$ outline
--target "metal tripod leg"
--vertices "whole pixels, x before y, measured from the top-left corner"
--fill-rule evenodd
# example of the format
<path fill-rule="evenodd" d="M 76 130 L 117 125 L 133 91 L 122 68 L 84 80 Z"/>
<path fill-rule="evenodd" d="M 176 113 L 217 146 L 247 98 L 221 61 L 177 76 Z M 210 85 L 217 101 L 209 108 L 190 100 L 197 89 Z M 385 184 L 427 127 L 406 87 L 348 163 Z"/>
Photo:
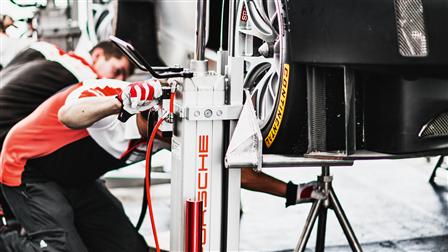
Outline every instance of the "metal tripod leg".
<path fill-rule="evenodd" d="M 325 241 L 326 229 L 327 217 L 328 209 L 330 205 L 330 201 L 328 197 L 328 192 L 331 187 L 332 178 L 330 174 L 329 166 L 322 166 L 322 174 L 318 177 L 318 181 L 322 187 L 323 192 L 327 197 L 323 202 L 318 218 L 318 222 L 316 242 L 316 247 L 315 252 L 323 252 L 325 248 Z"/>
<path fill-rule="evenodd" d="M 298 244 L 297 245 L 294 251 L 304 252 L 315 222 L 317 218 L 319 218 L 316 242 L 316 251 L 320 252 L 325 250 L 325 239 L 327 216 L 328 208 L 333 209 L 338 220 L 350 245 L 352 251 L 361 252 L 362 249 L 353 231 L 332 187 L 332 176 L 330 176 L 329 167 L 325 165 L 322 169 L 322 174 L 318 177 L 318 181 L 321 183 L 323 192 L 328 197 L 325 199 L 315 201 L 312 206 L 308 216 Z"/>
<path fill-rule="evenodd" d="M 316 243 L 316 247 L 315 251 L 318 252 L 323 252 L 325 248 L 325 239 L 326 229 L 327 217 L 327 213 L 328 211 L 326 206 L 322 206 L 318 218 L 318 225 Z"/>
<path fill-rule="evenodd" d="M 302 232 L 299 242 L 296 247 L 294 251 L 297 252 L 297 251 L 301 252 L 305 251 L 306 245 L 308 241 L 315 222 L 316 220 L 321 207 L 322 207 L 323 203 L 324 200 L 318 200 L 314 202 L 313 203 L 306 221 L 305 226 Z"/>
<path fill-rule="evenodd" d="M 443 164 L 444 158 L 445 156 L 442 155 L 437 162 L 433 170 L 429 180 L 429 183 L 433 184 L 435 183 L 434 179 L 435 181 L 436 174 L 438 169 L 441 168 L 442 162 Z"/>
<path fill-rule="evenodd" d="M 362 249 L 359 243 L 343 210 L 332 188 L 330 190 L 329 198 L 334 211 L 337 218 L 340 224 L 349 243 L 352 250 L 353 251 L 361 252 L 363 250 Z"/>

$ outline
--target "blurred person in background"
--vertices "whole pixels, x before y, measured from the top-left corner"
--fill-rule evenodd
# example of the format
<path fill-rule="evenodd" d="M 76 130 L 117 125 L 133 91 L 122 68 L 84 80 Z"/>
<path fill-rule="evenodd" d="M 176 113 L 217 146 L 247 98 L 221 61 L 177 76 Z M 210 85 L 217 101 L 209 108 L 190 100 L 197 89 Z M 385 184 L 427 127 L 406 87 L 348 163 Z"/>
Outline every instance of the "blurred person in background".
<path fill-rule="evenodd" d="M 49 43 L 43 42 L 36 42 L 20 53 L 13 58 L 7 67 L 0 71 L 0 112 L 0 150 L 5 137 L 11 127 L 28 115 L 44 101 L 57 92 L 71 85 L 85 80 L 105 77 L 106 78 L 124 80 L 133 73 L 134 67 L 130 62 L 113 43 L 104 41 L 99 43 L 88 52 L 66 52 Z"/>

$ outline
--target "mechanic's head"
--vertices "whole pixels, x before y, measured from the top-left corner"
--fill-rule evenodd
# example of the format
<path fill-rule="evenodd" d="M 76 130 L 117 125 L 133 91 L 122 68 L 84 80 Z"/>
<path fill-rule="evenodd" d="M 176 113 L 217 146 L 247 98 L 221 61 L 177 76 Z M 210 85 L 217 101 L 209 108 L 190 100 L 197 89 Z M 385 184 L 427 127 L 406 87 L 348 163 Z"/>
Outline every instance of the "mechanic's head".
<path fill-rule="evenodd" d="M 132 74 L 134 70 L 134 66 L 122 52 L 111 42 L 107 41 L 100 42 L 91 49 L 90 53 L 92 57 L 93 61 L 93 66 L 98 73 L 103 77 L 106 78 L 124 80 Z"/>

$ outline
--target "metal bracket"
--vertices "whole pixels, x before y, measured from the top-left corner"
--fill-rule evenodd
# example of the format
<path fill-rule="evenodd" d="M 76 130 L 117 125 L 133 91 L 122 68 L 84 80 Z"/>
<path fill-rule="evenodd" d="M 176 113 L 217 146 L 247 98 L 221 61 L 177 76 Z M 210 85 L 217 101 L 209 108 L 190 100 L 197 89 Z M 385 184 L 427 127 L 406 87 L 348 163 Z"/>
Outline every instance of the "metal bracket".
<path fill-rule="evenodd" d="M 210 120 L 208 121 L 215 120 L 235 120 L 239 118 L 243 105 L 235 105 L 201 106 L 186 106 L 182 107 L 176 104 L 175 106 L 174 113 L 178 115 L 180 118 L 184 118 L 188 120 Z"/>
<path fill-rule="evenodd" d="M 262 167 L 262 155 L 263 139 L 258 123 L 251 99 L 247 99 L 243 107 L 240 118 L 237 124 L 225 156 L 225 164 L 227 168 L 232 167 L 232 164 L 237 163 L 242 163 L 243 160 L 250 167 L 255 168 L 260 171 Z M 246 97 L 251 97 L 246 89 Z"/>
<path fill-rule="evenodd" d="M 353 160 L 329 159 L 323 159 L 311 158 L 296 156 L 298 157 L 272 154 L 262 154 L 262 168 L 287 168 L 310 167 L 335 166 L 353 166 Z M 234 168 L 238 169 L 245 168 L 257 168 L 257 164 L 259 164 L 243 158 L 235 158 L 229 161 L 226 165 L 227 168 Z"/>

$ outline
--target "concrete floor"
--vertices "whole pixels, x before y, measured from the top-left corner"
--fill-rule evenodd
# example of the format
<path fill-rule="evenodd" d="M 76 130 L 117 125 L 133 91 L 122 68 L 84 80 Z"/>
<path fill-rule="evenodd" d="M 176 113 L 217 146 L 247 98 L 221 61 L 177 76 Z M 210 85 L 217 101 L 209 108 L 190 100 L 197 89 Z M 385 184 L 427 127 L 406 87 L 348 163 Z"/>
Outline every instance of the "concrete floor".
<path fill-rule="evenodd" d="M 448 173 L 440 169 L 437 180 L 438 186 L 432 186 L 427 181 L 435 162 L 433 158 L 430 164 L 423 158 L 419 159 L 370 161 L 357 161 L 353 167 L 334 167 L 331 171 L 335 179 L 333 184 L 340 201 L 364 250 L 365 251 L 448 251 Z M 289 251 L 295 248 L 311 204 L 304 204 L 285 208 L 283 199 L 259 193 L 242 190 L 242 203 L 244 213 L 241 218 L 240 241 L 240 251 Z M 162 247 L 167 247 L 169 243 L 169 184 L 154 185 L 152 190 L 157 226 Z M 349 251 L 346 240 L 334 214 L 329 210 L 326 239 L 327 251 Z M 264 171 L 286 181 L 290 180 L 298 183 L 313 180 L 320 171 L 319 168 L 277 168 Z M 124 202 L 125 208 L 132 221 L 136 222 L 140 210 L 141 188 L 115 188 L 111 190 Z M 142 232 L 146 238 L 152 240 L 149 223 L 146 218 Z M 311 252 L 315 245 L 314 229 L 307 247 Z"/>

